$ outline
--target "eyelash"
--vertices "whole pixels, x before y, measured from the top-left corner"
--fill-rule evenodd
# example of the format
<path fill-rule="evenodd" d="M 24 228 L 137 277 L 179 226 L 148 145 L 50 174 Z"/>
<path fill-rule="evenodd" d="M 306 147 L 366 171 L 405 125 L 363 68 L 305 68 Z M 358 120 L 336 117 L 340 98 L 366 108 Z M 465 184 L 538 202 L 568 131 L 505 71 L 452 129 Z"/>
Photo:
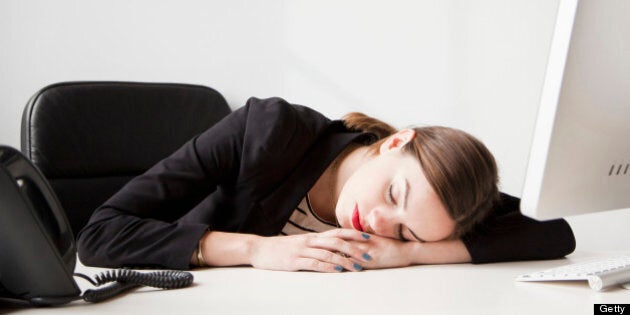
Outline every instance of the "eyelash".
<path fill-rule="evenodd" d="M 404 242 L 405 242 L 409 241 L 403 236 L 403 231 L 402 233 L 403 227 L 403 225 L 401 224 L 399 224 L 398 229 L 398 235 L 400 240 Z"/>
<path fill-rule="evenodd" d="M 396 205 L 396 200 L 395 200 L 393 195 L 392 190 L 393 185 L 390 185 L 388 191 L 388 196 L 391 202 L 395 205 Z"/>

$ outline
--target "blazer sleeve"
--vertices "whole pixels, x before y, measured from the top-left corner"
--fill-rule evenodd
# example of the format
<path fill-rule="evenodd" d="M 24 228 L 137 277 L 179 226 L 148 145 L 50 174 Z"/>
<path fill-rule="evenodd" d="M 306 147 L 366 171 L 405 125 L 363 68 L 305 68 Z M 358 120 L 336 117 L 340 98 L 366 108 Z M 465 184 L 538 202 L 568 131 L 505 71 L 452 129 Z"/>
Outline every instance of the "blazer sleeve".
<path fill-rule="evenodd" d="M 564 219 L 545 221 L 539 221 L 526 217 L 520 213 L 520 199 L 502 193 L 500 201 L 494 212 L 481 224 L 462 238 L 472 258 L 472 263 L 484 263 L 523 260 L 554 259 L 564 257 L 575 250 L 575 239 L 571 227 Z"/>
<path fill-rule="evenodd" d="M 188 269 L 190 259 L 201 236 L 208 229 L 208 225 L 191 222 L 179 222 L 178 219 L 192 209 L 216 189 L 217 185 L 234 179 L 237 175 L 242 147 L 243 135 L 250 106 L 246 105 L 228 116 L 203 133 L 190 140 L 170 156 L 159 162 L 143 174 L 133 179 L 94 212 L 88 223 L 79 233 L 77 243 L 79 258 L 84 264 L 105 267 L 135 266 L 140 267 L 159 267 L 173 269 Z"/>

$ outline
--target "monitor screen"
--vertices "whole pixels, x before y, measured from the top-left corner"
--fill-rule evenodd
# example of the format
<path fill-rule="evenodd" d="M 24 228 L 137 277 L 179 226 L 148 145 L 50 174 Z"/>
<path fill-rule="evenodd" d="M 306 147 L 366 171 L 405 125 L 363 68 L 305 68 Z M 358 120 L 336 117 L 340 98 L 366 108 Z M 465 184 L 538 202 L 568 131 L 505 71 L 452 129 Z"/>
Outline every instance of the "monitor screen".
<path fill-rule="evenodd" d="M 630 0 L 560 0 L 557 18 L 546 71 L 522 197 L 521 207 L 524 214 L 537 219 L 551 219 L 592 212 L 630 208 Z"/>

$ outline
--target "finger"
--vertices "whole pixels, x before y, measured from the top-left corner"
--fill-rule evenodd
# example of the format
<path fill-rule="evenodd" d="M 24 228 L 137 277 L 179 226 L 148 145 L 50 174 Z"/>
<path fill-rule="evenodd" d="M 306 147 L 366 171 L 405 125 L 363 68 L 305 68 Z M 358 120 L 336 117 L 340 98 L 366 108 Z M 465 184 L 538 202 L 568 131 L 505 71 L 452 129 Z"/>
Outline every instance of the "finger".
<path fill-rule="evenodd" d="M 312 258 L 307 258 L 303 257 L 301 258 L 297 258 L 295 262 L 296 262 L 296 268 L 299 270 L 303 270 L 321 272 L 330 272 L 328 273 L 337 272 L 342 272 L 344 267 L 331 263 L 322 261 Z"/>
<path fill-rule="evenodd" d="M 336 267 L 336 271 L 341 271 L 344 269 L 351 271 L 360 271 L 364 268 L 359 264 L 354 262 L 350 259 L 346 257 L 340 255 L 327 250 L 315 248 L 307 248 L 303 253 L 303 258 L 313 258 L 317 260 L 322 262 L 329 263 L 342 268 L 341 270 L 337 270 L 340 269 Z"/>
<path fill-rule="evenodd" d="M 365 242 L 369 240 L 371 236 L 369 234 L 355 230 L 351 229 L 335 229 L 319 233 L 320 235 L 325 236 L 336 237 L 348 240 L 352 240 L 356 241 Z"/>
<path fill-rule="evenodd" d="M 353 245 L 349 242 L 337 237 L 325 237 L 319 234 L 319 236 L 310 238 L 307 242 L 307 246 L 317 248 L 324 249 L 335 252 L 340 252 L 345 254 L 357 260 L 366 262 L 371 260 L 371 256 L 365 252 L 361 251 L 358 247 Z"/>

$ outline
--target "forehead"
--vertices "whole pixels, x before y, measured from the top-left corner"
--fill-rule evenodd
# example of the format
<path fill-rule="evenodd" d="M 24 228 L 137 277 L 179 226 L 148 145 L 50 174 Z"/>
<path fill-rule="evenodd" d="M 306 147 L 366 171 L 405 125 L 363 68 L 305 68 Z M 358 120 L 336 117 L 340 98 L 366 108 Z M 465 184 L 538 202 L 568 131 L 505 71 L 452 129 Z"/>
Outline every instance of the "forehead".
<path fill-rule="evenodd" d="M 433 205 L 441 205 L 439 198 L 426 178 L 419 161 L 414 155 L 406 152 L 398 151 L 384 154 L 381 158 L 381 162 L 373 166 L 374 171 L 378 173 L 386 179 L 398 184 L 408 184 L 410 192 L 408 201 L 412 207 L 417 203 L 425 204 L 429 202 Z M 402 187 L 397 187 L 401 189 Z"/>

